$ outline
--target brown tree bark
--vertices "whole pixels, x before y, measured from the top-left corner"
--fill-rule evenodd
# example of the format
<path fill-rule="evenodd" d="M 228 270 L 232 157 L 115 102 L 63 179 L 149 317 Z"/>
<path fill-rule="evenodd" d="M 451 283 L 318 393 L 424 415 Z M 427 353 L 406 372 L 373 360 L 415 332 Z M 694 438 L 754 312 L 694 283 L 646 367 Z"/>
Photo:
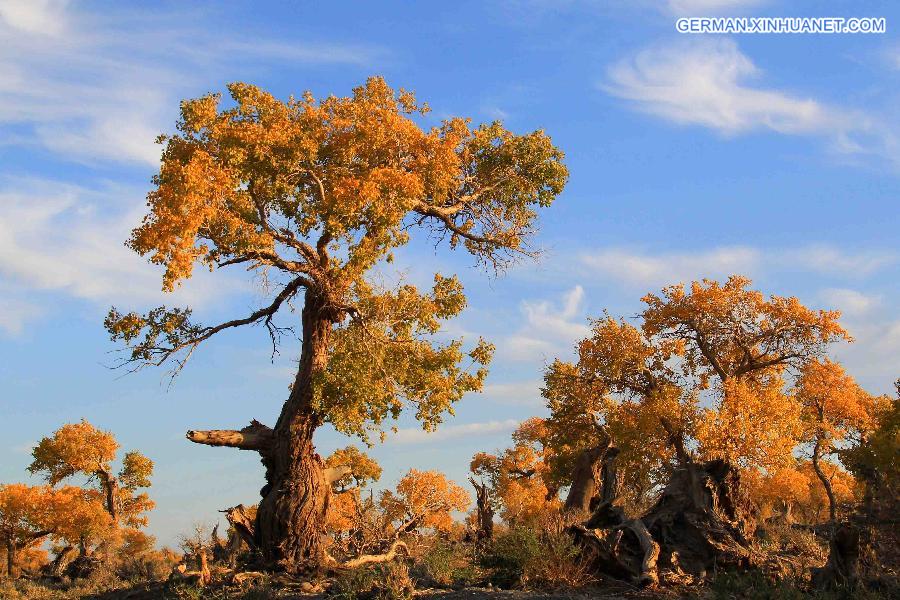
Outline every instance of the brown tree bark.
<path fill-rule="evenodd" d="M 112 519 L 113 523 L 118 524 L 118 504 L 117 500 L 118 492 L 118 480 L 109 472 L 105 470 L 99 470 L 98 474 L 103 486 L 105 495 L 105 507 Z"/>
<path fill-rule="evenodd" d="M 478 529 L 476 536 L 477 541 L 490 540 L 493 536 L 493 526 L 494 510 L 491 501 L 487 484 L 476 482 L 475 479 L 470 477 L 469 480 L 476 491 L 476 504 L 478 524 Z"/>
<path fill-rule="evenodd" d="M 16 579 L 17 576 L 15 567 L 16 557 L 16 546 L 12 537 L 9 537 L 6 542 L 7 558 L 7 575 L 9 579 Z"/>
<path fill-rule="evenodd" d="M 611 447 L 611 438 L 602 430 L 600 443 L 593 447 L 582 451 L 576 460 L 571 485 L 564 506 L 565 511 L 578 511 L 587 512 L 591 510 L 591 502 L 599 495 L 602 484 L 602 465 L 607 452 Z"/>
<path fill-rule="evenodd" d="M 240 431 L 189 431 L 187 436 L 191 441 L 214 446 L 230 446 L 259 452 L 266 470 L 266 484 L 262 489 L 254 531 L 254 540 L 263 558 L 271 567 L 294 574 L 304 574 L 319 570 L 326 562 L 324 549 L 325 519 L 331 492 L 331 482 L 325 472 L 323 461 L 315 450 L 313 442 L 314 431 L 321 425 L 321 419 L 314 409 L 314 383 L 316 375 L 327 368 L 329 338 L 333 324 L 339 320 L 340 312 L 331 305 L 326 294 L 319 290 L 307 289 L 302 316 L 303 339 L 298 370 L 289 396 L 273 429 L 268 428 L 256 422 Z"/>
<path fill-rule="evenodd" d="M 829 503 L 829 519 L 831 523 L 836 523 L 836 498 L 830 480 L 824 472 L 820 464 L 822 449 L 821 451 L 822 441 L 821 436 L 817 436 L 814 446 L 812 456 L 812 466 L 817 476 L 820 480 L 826 492 Z"/>

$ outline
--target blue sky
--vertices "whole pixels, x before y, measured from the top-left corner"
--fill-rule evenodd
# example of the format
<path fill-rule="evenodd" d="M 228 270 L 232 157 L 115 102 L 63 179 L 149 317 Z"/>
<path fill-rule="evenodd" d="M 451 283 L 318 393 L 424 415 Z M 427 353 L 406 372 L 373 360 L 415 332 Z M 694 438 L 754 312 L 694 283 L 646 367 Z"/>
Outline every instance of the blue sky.
<path fill-rule="evenodd" d="M 397 436 L 370 451 L 386 467 L 382 484 L 391 485 L 409 468 L 440 468 L 462 483 L 473 452 L 503 447 L 517 422 L 543 411 L 538 390 L 543 367 L 587 332 L 587 319 L 604 311 L 631 317 L 641 310 L 640 296 L 669 283 L 746 273 L 763 292 L 796 296 L 812 307 L 839 308 L 856 342 L 832 351 L 872 393 L 887 393 L 900 371 L 900 112 L 899 6 L 891 2 L 783 2 L 755 0 L 428 2 L 272 2 L 162 3 L 38 2 L 0 2 L 0 458 L 0 482 L 24 480 L 32 444 L 63 423 L 85 417 L 156 460 L 151 531 L 167 544 L 198 522 L 212 523 L 219 508 L 256 501 L 263 473 L 255 454 L 193 445 L 183 438 L 186 429 L 241 427 L 253 418 L 273 424 L 291 379 L 295 345 L 272 363 L 264 329 L 223 333 L 201 349 L 171 388 L 160 370 L 126 376 L 106 368 L 115 361 L 101 322 L 109 305 L 139 309 L 163 303 L 191 305 L 205 322 L 245 313 L 262 301 L 258 292 L 238 277 L 201 274 L 169 298 L 160 294 L 160 273 L 121 245 L 140 218 L 160 153 L 153 137 L 174 127 L 179 99 L 221 90 L 228 81 L 248 80 L 282 97 L 309 89 L 318 95 L 345 94 L 373 73 L 414 91 L 432 106 L 431 122 L 453 114 L 484 121 L 501 118 L 512 131 L 546 130 L 566 153 L 571 183 L 545 215 L 537 242 L 545 251 L 540 264 L 523 264 L 496 279 L 475 268 L 466 255 L 414 242 L 397 257 L 409 280 L 425 283 L 435 270 L 459 274 L 471 299 L 466 313 L 450 325 L 452 332 L 491 339 L 499 348 L 484 394 L 467 396 L 436 434 L 426 436 L 406 417 Z M 675 17 L 709 15 L 887 17 L 885 35 L 688 36 L 675 33 Z M 323 455 L 349 441 L 325 429 L 316 438 Z"/>

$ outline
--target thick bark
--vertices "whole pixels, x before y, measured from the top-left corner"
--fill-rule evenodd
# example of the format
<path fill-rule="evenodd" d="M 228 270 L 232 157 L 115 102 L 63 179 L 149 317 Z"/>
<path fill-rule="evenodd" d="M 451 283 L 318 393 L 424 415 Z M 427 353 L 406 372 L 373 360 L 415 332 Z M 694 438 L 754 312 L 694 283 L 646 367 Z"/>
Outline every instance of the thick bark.
<path fill-rule="evenodd" d="M 828 559 L 824 567 L 813 570 L 812 577 L 813 585 L 818 588 L 830 588 L 852 586 L 858 581 L 861 544 L 861 537 L 860 530 L 849 523 L 843 523 L 833 531 L 829 544 L 830 548 Z"/>
<path fill-rule="evenodd" d="M 571 486 L 567 495 L 564 507 L 566 511 L 577 511 L 588 512 L 591 508 L 592 500 L 596 499 L 600 492 L 603 481 L 602 466 L 607 453 L 611 447 L 611 440 L 604 432 L 599 444 L 591 448 L 582 451 L 576 460 Z"/>
<path fill-rule="evenodd" d="M 240 449 L 264 452 L 271 448 L 274 437 L 272 429 L 253 419 L 250 425 L 240 430 L 217 430 L 197 431 L 191 430 L 187 432 L 186 436 L 190 441 L 206 445 L 232 447 Z"/>
<path fill-rule="evenodd" d="M 227 520 L 237 534 L 237 538 L 247 544 L 248 548 L 252 551 L 256 550 L 255 527 L 254 520 L 247 515 L 245 506 L 241 504 L 223 511 Z"/>
<path fill-rule="evenodd" d="M 270 567 L 294 574 L 302 574 L 317 570 L 325 563 L 324 540 L 326 514 L 331 492 L 331 483 L 345 473 L 344 468 L 326 470 L 313 445 L 313 434 L 322 421 L 314 408 L 314 382 L 316 375 L 327 369 L 329 336 L 333 325 L 342 315 L 328 300 L 327 294 L 318 289 L 307 288 L 302 315 L 303 339 L 298 370 L 289 396 L 273 429 L 269 428 L 255 421 L 240 431 L 227 430 L 189 431 L 186 438 L 197 443 L 214 446 L 227 446 L 259 452 L 266 470 L 266 485 L 259 491 L 262 497 L 253 528 L 252 542 Z M 236 528 L 243 537 L 249 532 Z"/>
<path fill-rule="evenodd" d="M 472 478 L 468 478 L 476 491 L 476 504 L 478 524 L 478 529 L 476 533 L 476 539 L 480 541 L 488 540 L 492 539 L 493 533 L 493 525 L 494 511 L 487 484 L 477 482 Z"/>
<path fill-rule="evenodd" d="M 331 490 L 330 482 L 326 476 L 322 459 L 315 451 L 313 440 L 314 431 L 322 423 L 313 408 L 315 376 L 327 369 L 329 336 L 333 325 L 339 316 L 323 297 L 307 289 L 302 315 L 303 337 L 299 368 L 289 397 L 274 428 L 274 437 L 271 450 L 263 454 L 267 484 L 260 493 L 263 497 L 257 513 L 256 538 L 264 559 L 293 574 L 299 574 L 317 570 L 325 563 L 324 541 L 326 516 Z"/>
<path fill-rule="evenodd" d="M 75 558 L 77 551 L 75 547 L 71 545 L 67 545 L 59 551 L 53 561 L 46 566 L 45 572 L 52 577 L 61 577 L 69 563 Z"/>
<path fill-rule="evenodd" d="M 681 582 L 702 580 L 721 567 L 748 567 L 750 562 L 750 540 L 753 535 L 755 508 L 742 488 L 737 471 L 723 461 L 696 463 L 690 460 L 675 471 L 656 504 L 639 519 L 626 521 L 621 510 L 610 501 L 603 501 L 586 524 L 573 526 L 570 530 L 583 550 L 583 554 L 597 572 L 646 585 L 662 579 Z"/>
<path fill-rule="evenodd" d="M 112 519 L 113 523 L 118 523 L 118 480 L 109 472 L 105 470 L 99 470 L 98 474 L 103 486 L 105 497 L 105 507 Z"/>

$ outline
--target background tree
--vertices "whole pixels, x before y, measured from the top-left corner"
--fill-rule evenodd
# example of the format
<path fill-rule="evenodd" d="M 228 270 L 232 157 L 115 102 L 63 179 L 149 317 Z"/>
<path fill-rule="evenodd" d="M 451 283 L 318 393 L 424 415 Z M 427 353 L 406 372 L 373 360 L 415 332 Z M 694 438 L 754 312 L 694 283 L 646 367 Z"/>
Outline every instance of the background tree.
<path fill-rule="evenodd" d="M 71 545 L 78 544 L 84 549 L 92 542 L 108 533 L 112 528 L 112 521 L 95 491 L 71 486 L 56 488 L 49 486 L 31 486 L 23 484 L 0 485 L 0 538 L 5 544 L 7 555 L 6 567 L 9 577 L 14 578 L 17 573 L 17 552 L 31 548 L 49 538 Z"/>
<path fill-rule="evenodd" d="M 346 473 L 332 482 L 333 497 L 329 506 L 327 518 L 327 528 L 333 537 L 339 538 L 343 534 L 349 532 L 358 527 L 361 514 L 361 491 L 371 483 L 378 481 L 382 473 L 382 469 L 375 460 L 354 446 L 347 447 L 336 450 L 325 459 L 326 468 L 346 468 Z"/>
<path fill-rule="evenodd" d="M 803 441 L 812 447 L 809 451 L 812 467 L 828 498 L 829 517 L 832 522 L 836 520 L 838 500 L 833 484 L 834 470 L 826 467 L 822 462 L 834 456 L 841 445 L 854 439 L 858 441 L 875 425 L 875 416 L 878 399 L 865 392 L 840 365 L 826 359 L 821 361 L 811 361 L 805 365 L 797 384 L 796 396 L 801 406 L 804 429 Z"/>
<path fill-rule="evenodd" d="M 823 352 L 828 343 L 849 337 L 837 322 L 838 312 L 809 310 L 794 298 L 770 297 L 749 289 L 750 280 L 734 275 L 723 284 L 709 280 L 664 288 L 661 295 L 649 294 L 642 299 L 647 306 L 640 316 L 640 328 L 608 316 L 593 322 L 592 335 L 577 344 L 578 358 L 576 365 L 556 361 L 546 373 L 544 393 L 550 410 L 548 443 L 558 464 L 550 469 L 563 484 L 566 471 L 572 472 L 575 456 L 597 444 L 599 424 L 617 445 L 620 477 L 636 502 L 652 496 L 674 467 L 696 452 L 703 458 L 723 458 L 742 468 L 772 469 L 791 464 L 791 452 L 800 438 L 798 404 L 784 392 L 783 374 L 787 368 L 797 369 Z"/>
<path fill-rule="evenodd" d="M 438 471 L 420 471 L 412 469 L 398 482 L 395 493 L 389 490 L 382 491 L 379 503 L 386 516 L 388 522 L 393 523 L 395 535 L 424 528 L 430 528 L 437 531 L 448 531 L 453 527 L 453 511 L 465 511 L 470 503 L 470 497 L 463 488 Z"/>
<path fill-rule="evenodd" d="M 130 527 L 139 527 L 147 524 L 146 513 L 155 506 L 148 495 L 140 490 L 150 486 L 150 477 L 153 471 L 153 461 L 136 451 L 127 452 L 122 458 L 122 466 L 117 473 L 111 464 L 116 460 L 120 446 L 112 433 L 99 430 L 83 418 L 82 422 L 63 425 L 50 436 L 41 439 L 32 452 L 33 460 L 28 469 L 32 474 L 42 475 L 50 485 L 54 486 L 77 475 L 86 476 L 88 484 L 96 484 L 98 490 L 103 496 L 103 503 L 114 523 Z"/>
<path fill-rule="evenodd" d="M 900 496 L 900 378 L 895 382 L 896 394 L 893 399 L 882 397 L 875 408 L 873 429 L 850 446 L 839 453 L 842 462 L 866 485 L 864 511 L 880 519 L 893 519 L 897 513 Z"/>
<path fill-rule="evenodd" d="M 191 441 L 260 451 L 267 471 L 255 529 L 264 558 L 294 573 L 320 564 L 329 486 L 313 444 L 314 431 L 329 422 L 339 431 L 364 437 L 411 404 L 425 429 L 433 429 L 462 394 L 480 389 L 492 347 L 480 341 L 466 354 L 460 340 L 441 342 L 435 338 L 442 321 L 458 314 L 466 303 L 458 280 L 437 275 L 430 293 L 405 284 L 388 291 L 372 284 L 365 275 L 419 230 L 466 249 L 478 262 L 498 269 L 517 256 L 532 254 L 528 244 L 539 208 L 551 205 L 568 178 L 561 154 L 541 130 L 517 137 L 497 122 L 472 128 L 467 119 L 453 118 L 424 131 L 411 117 L 428 111 L 407 91 L 396 92 L 376 76 L 347 97 L 330 97 L 317 102 L 310 93 L 284 102 L 251 85 L 236 83 L 228 87 L 234 105 L 221 109 L 218 94 L 183 102 L 177 135 L 160 138 L 166 145 L 155 188 L 148 196 L 149 213 L 127 243 L 132 249 L 164 267 L 163 288 L 168 291 L 190 275 L 196 261 L 214 270 L 235 264 L 267 280 L 271 302 L 248 315 L 208 327 L 192 322 L 190 309 L 155 309 L 144 315 L 111 311 L 105 323 L 113 338 L 129 345 L 128 362 L 135 367 L 173 362 L 178 370 L 198 345 L 223 330 L 250 324 L 265 324 L 275 344 L 285 330 L 274 323 L 276 314 L 302 295 L 300 361 L 290 392 L 273 429 L 256 425 L 241 431 L 188 432 Z"/>
<path fill-rule="evenodd" d="M 491 494 L 493 503 L 499 507 L 501 517 L 509 526 L 533 521 L 550 509 L 559 506 L 557 488 L 547 486 L 548 470 L 543 443 L 546 432 L 543 419 L 533 418 L 525 421 L 512 433 L 513 445 L 498 455 L 482 452 L 477 453 L 471 461 L 470 469 L 473 474 L 485 481 Z"/>

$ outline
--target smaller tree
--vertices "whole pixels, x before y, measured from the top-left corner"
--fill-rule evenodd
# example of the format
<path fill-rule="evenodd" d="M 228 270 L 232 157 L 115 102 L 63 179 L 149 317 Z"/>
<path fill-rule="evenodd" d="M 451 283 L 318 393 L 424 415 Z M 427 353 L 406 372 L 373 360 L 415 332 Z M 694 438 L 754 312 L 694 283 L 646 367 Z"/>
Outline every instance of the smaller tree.
<path fill-rule="evenodd" d="M 395 493 L 388 490 L 382 492 L 379 502 L 387 520 L 394 525 L 396 536 L 422 528 L 428 528 L 445 532 L 451 530 L 453 523 L 452 511 L 465 511 L 470 503 L 470 497 L 463 488 L 438 471 L 420 471 L 412 469 L 399 481 Z"/>
<path fill-rule="evenodd" d="M 369 484 L 380 480 L 382 469 L 375 460 L 354 446 L 349 446 L 335 451 L 325 459 L 326 469 L 339 470 L 343 474 L 332 481 L 332 496 L 328 511 L 326 529 L 336 538 L 360 526 L 361 510 L 360 492 Z"/>
<path fill-rule="evenodd" d="M 24 484 L 10 484 L 0 486 L 0 537 L 6 546 L 7 556 L 7 574 L 12 579 L 17 575 L 17 556 L 20 551 L 29 550 L 48 538 L 71 544 L 79 543 L 83 548 L 93 540 L 110 530 L 111 520 L 94 492 L 71 486 L 53 488 L 49 486 L 31 486 Z"/>
<path fill-rule="evenodd" d="M 558 488 L 550 483 L 545 444 L 546 428 L 544 419 L 532 418 L 523 422 L 513 433 L 513 445 L 498 455 L 481 452 L 474 455 L 469 468 L 475 476 L 487 481 L 493 503 L 499 507 L 501 518 L 510 525 L 534 520 L 553 506 L 558 506 Z"/>
<path fill-rule="evenodd" d="M 78 423 L 65 424 L 50 436 L 43 438 L 33 450 L 33 461 L 27 469 L 33 474 L 41 474 L 52 487 L 76 475 L 83 475 L 103 496 L 104 506 L 114 523 L 134 527 L 146 526 L 146 513 L 155 506 L 147 494 L 138 490 L 149 487 L 154 463 L 136 450 L 123 455 L 121 469 L 116 473 L 112 465 L 120 447 L 112 433 L 97 429 L 85 419 Z"/>
<path fill-rule="evenodd" d="M 811 464 L 827 495 L 830 521 L 835 522 L 838 502 L 829 470 L 823 464 L 824 460 L 834 456 L 841 445 L 852 439 L 859 439 L 875 425 L 875 411 L 878 400 L 863 390 L 844 370 L 840 365 L 826 359 L 821 361 L 814 360 L 805 365 L 796 386 L 796 396 L 802 409 L 803 431 L 803 441 L 811 446 L 810 453 Z"/>

